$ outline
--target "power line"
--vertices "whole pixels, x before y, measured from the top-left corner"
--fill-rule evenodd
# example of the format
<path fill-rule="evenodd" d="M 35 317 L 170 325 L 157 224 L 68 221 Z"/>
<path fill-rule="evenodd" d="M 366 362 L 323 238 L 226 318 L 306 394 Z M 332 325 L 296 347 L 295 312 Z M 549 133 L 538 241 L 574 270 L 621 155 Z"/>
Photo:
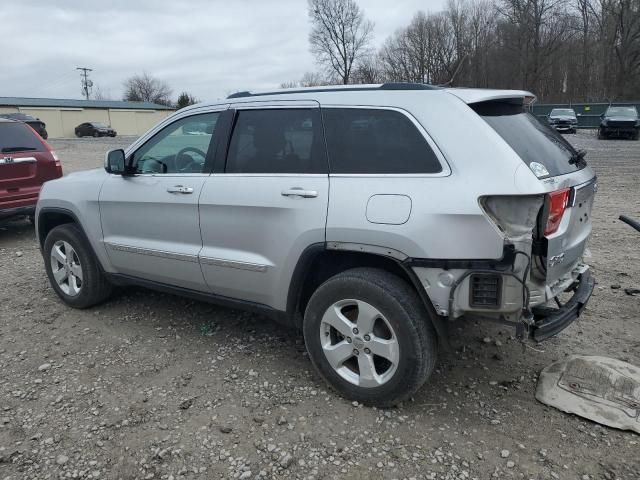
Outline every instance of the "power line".
<path fill-rule="evenodd" d="M 77 67 L 76 70 L 80 70 L 82 79 L 81 78 L 81 83 L 83 92 L 87 101 L 89 98 L 89 89 L 93 86 L 93 82 L 88 79 L 88 72 L 92 72 L 92 69 L 84 67 Z"/>

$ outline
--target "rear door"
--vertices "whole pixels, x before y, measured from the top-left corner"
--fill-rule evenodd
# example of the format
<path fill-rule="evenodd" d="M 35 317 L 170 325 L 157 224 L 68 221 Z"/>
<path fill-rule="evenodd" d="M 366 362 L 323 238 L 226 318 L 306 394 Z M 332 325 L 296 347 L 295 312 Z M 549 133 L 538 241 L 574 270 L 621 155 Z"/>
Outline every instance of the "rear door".
<path fill-rule="evenodd" d="M 34 204 L 37 200 L 43 180 L 42 176 L 55 167 L 53 158 L 35 132 L 28 126 L 22 123 L 0 121 L 0 210 L 23 207 Z"/>
<path fill-rule="evenodd" d="M 217 122 L 220 116 L 220 110 L 179 118 L 162 129 L 129 154 L 136 172 L 133 176 L 110 175 L 103 185 L 100 194 L 100 207 L 104 241 L 110 260 L 118 273 L 173 286 L 203 291 L 207 290 L 198 261 L 198 254 L 202 246 L 198 214 L 198 200 L 203 186 L 210 173 L 216 141 Z"/>
<path fill-rule="evenodd" d="M 316 102 L 284 102 L 236 105 L 235 116 L 227 153 L 205 184 L 200 200 L 200 225 L 203 241 L 200 261 L 206 281 L 213 293 L 269 306 L 281 310 L 285 309 L 289 283 L 296 264 L 305 248 L 311 244 L 324 242 L 329 186 L 326 152 L 324 148 L 319 108 Z"/>

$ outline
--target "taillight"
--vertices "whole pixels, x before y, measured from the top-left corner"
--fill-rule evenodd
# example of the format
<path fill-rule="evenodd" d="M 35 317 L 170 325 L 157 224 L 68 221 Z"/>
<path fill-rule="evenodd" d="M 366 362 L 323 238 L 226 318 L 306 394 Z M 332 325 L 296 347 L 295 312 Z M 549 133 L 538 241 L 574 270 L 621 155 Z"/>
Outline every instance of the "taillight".
<path fill-rule="evenodd" d="M 59 158 L 56 153 L 46 141 L 42 140 L 42 142 L 46 148 L 52 156 L 54 160 L 55 164 L 56 171 L 60 178 L 63 175 L 61 162 Z"/>
<path fill-rule="evenodd" d="M 567 207 L 570 196 L 570 189 L 563 189 L 548 194 L 548 211 L 547 222 L 544 231 L 545 236 L 555 233 L 559 227 L 564 213 Z"/>

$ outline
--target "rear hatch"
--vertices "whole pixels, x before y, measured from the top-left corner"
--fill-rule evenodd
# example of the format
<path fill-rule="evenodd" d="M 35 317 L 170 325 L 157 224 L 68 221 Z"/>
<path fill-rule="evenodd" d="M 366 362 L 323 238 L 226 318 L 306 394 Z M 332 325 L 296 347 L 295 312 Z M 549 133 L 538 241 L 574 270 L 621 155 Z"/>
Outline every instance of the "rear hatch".
<path fill-rule="evenodd" d="M 540 211 L 534 241 L 534 263 L 545 277 L 547 284 L 552 284 L 572 272 L 583 256 L 592 227 L 591 212 L 594 196 L 597 189 L 596 179 L 584 161 L 584 152 L 578 152 L 560 134 L 525 111 L 521 100 L 512 100 L 482 102 L 470 105 L 510 146 L 539 179 L 548 191 L 543 207 Z"/>
<path fill-rule="evenodd" d="M 36 202 L 42 183 L 47 180 L 57 177 L 57 164 L 47 147 L 33 130 L 27 125 L 22 123 L 9 121 L 0 121 L 0 209 L 23 207 Z"/>

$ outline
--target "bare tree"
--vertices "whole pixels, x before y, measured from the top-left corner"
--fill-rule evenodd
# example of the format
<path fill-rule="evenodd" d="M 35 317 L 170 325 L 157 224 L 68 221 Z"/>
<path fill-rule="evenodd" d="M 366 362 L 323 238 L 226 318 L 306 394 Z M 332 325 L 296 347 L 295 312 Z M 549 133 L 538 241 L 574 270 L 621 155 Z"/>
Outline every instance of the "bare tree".
<path fill-rule="evenodd" d="M 401 28 L 386 40 L 377 54 L 363 54 L 353 61 L 348 81 L 352 83 L 378 83 L 386 81 L 401 81 L 476 87 L 525 89 L 534 92 L 542 102 L 633 100 L 640 98 L 640 0 L 449 0 L 442 12 L 429 13 L 417 12 L 409 24 Z"/>
<path fill-rule="evenodd" d="M 321 74 L 317 72 L 306 72 L 302 77 L 300 81 L 300 86 L 305 87 L 312 87 L 328 85 L 334 84 L 336 82 L 331 81 Z"/>
<path fill-rule="evenodd" d="M 153 77 L 144 72 L 141 74 L 135 75 L 127 79 L 124 83 L 124 100 L 131 101 L 141 101 L 157 103 L 163 105 L 171 105 L 171 97 L 172 91 L 167 83 L 159 79 Z"/>
<path fill-rule="evenodd" d="M 355 67 L 352 74 L 352 83 L 361 84 L 375 84 L 382 83 L 386 80 L 380 60 L 378 56 L 373 55 L 359 61 Z"/>
<path fill-rule="evenodd" d="M 100 85 L 96 85 L 94 89 L 93 90 L 93 96 L 95 100 L 112 100 L 113 98 L 109 90 L 104 90 Z"/>
<path fill-rule="evenodd" d="M 343 84 L 349 84 L 354 64 L 367 55 L 373 31 L 373 23 L 366 19 L 363 12 L 354 0 L 309 0 L 309 15 L 311 20 L 312 28 L 309 38 L 311 50 L 318 62 L 330 72 L 338 76 Z"/>

